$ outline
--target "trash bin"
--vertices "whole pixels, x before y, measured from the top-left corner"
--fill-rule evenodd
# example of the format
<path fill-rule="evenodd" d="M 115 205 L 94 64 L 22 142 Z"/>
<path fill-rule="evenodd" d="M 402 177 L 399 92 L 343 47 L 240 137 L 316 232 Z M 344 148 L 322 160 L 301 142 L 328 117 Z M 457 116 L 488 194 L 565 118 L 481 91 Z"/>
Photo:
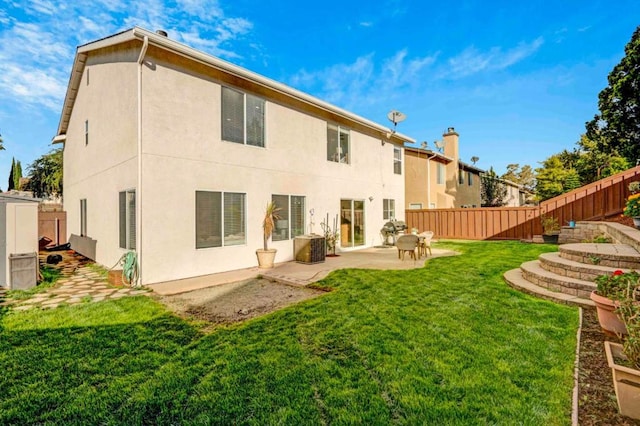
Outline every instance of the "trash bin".
<path fill-rule="evenodd" d="M 9 258 L 10 270 L 10 277 L 9 288 L 11 289 L 26 290 L 35 287 L 37 284 L 38 262 L 38 257 L 36 252 L 31 253 L 15 254 L 10 254 Z"/>

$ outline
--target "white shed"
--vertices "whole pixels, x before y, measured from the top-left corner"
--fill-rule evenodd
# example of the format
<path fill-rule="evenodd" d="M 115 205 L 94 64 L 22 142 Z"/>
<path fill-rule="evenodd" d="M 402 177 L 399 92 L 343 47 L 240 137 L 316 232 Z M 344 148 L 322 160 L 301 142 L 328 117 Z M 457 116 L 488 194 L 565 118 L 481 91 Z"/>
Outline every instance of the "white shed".
<path fill-rule="evenodd" d="M 37 256 L 38 250 L 38 211 L 39 199 L 4 194 L 0 193 L 0 286 L 11 288 L 27 288 L 31 286 L 31 282 L 35 283 L 31 276 L 31 270 L 37 274 L 38 262 Z M 13 278 L 20 277 L 20 283 L 12 282 L 17 280 L 12 278 L 12 265 L 14 269 Z M 16 274 L 19 267 L 21 274 Z"/>

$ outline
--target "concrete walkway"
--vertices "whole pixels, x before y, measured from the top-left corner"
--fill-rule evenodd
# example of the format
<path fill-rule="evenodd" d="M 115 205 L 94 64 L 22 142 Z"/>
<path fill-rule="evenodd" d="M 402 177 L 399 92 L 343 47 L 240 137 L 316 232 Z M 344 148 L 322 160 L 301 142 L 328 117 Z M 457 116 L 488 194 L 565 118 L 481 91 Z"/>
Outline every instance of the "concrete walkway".
<path fill-rule="evenodd" d="M 327 257 L 325 262 L 314 264 L 303 264 L 291 261 L 278 264 L 272 269 L 260 269 L 256 267 L 197 277 L 154 284 L 147 286 L 154 292 L 161 295 L 171 295 L 256 278 L 260 276 L 271 280 L 293 285 L 304 286 L 323 279 L 332 271 L 347 268 L 356 268 L 386 270 L 405 270 L 423 267 L 426 260 L 431 258 L 457 255 L 458 253 L 448 250 L 432 248 L 432 255 L 425 258 L 414 260 L 407 256 L 402 260 L 398 259 L 398 250 L 394 247 L 389 248 L 371 248 L 353 251 L 342 252 L 336 257 Z"/>

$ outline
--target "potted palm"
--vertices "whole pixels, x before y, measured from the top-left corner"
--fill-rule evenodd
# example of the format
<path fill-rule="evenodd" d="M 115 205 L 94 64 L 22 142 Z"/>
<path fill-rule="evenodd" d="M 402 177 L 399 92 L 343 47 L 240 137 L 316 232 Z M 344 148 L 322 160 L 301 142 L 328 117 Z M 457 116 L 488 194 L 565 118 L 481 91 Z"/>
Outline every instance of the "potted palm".
<path fill-rule="evenodd" d="M 629 280 L 627 287 L 617 294 L 619 305 L 616 311 L 625 324 L 628 333 L 622 345 L 605 340 L 605 348 L 608 364 L 611 369 L 620 414 L 636 419 L 640 419 L 640 280 Z"/>
<path fill-rule="evenodd" d="M 546 243 L 552 243 L 557 244 L 559 236 L 560 230 L 561 229 L 558 221 L 554 216 L 541 215 L 541 223 L 543 230 L 543 241 Z"/>
<path fill-rule="evenodd" d="M 273 268 L 277 249 L 269 249 L 268 245 L 268 241 L 274 230 L 276 221 L 280 219 L 278 213 L 281 209 L 272 201 L 266 205 L 262 226 L 263 230 L 263 240 L 264 244 L 263 249 L 257 249 L 256 253 L 258 260 L 259 268 Z"/>
<path fill-rule="evenodd" d="M 590 294 L 590 299 L 595 303 L 599 322 L 602 329 L 606 334 L 619 336 L 627 334 L 627 330 L 625 324 L 617 314 L 616 309 L 619 305 L 618 300 L 622 291 L 632 282 L 637 282 L 640 276 L 636 271 L 625 273 L 621 270 L 615 270 L 612 275 L 606 274 L 598 276 L 595 281 L 597 288 Z"/>

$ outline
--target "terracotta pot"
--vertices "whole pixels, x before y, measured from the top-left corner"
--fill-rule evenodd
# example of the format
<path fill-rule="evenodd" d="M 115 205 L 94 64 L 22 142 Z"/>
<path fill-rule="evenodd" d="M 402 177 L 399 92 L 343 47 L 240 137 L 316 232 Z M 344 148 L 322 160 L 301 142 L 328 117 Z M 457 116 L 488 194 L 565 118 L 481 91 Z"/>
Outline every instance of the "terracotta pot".
<path fill-rule="evenodd" d="M 618 316 L 615 312 L 614 312 L 617 306 L 616 302 L 600 295 L 594 290 L 589 297 L 595 303 L 598 317 L 601 327 L 605 333 L 614 336 L 627 335 L 627 330 L 625 324 Z"/>
<path fill-rule="evenodd" d="M 256 256 L 257 254 L 259 268 L 265 269 L 274 268 L 274 262 L 277 250 L 275 249 L 266 249 L 268 250 L 260 249 L 256 249 Z"/>
<path fill-rule="evenodd" d="M 635 419 L 640 419 L 640 371 L 620 364 L 616 363 L 616 358 L 623 361 L 627 359 L 622 350 L 622 345 L 614 343 L 605 340 L 605 350 L 609 367 L 612 369 L 612 374 L 619 410 L 622 415 Z"/>

